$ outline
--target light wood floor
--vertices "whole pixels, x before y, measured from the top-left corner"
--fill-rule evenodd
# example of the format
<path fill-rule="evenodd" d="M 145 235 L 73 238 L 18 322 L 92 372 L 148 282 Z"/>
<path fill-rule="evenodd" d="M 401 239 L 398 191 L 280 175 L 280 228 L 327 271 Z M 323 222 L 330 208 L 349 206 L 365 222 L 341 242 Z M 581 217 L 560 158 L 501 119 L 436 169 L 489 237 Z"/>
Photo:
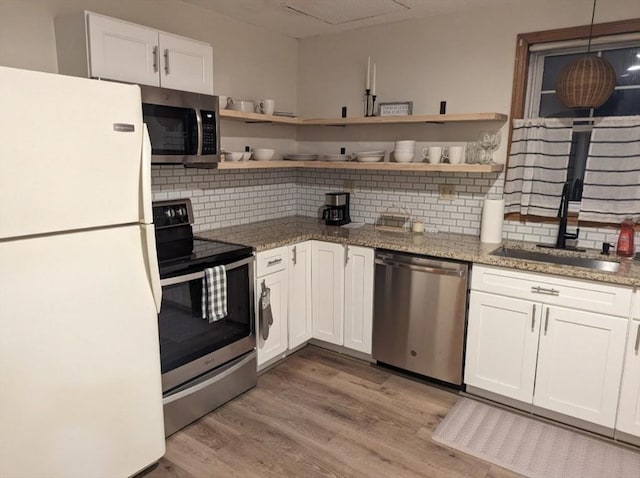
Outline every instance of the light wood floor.
<path fill-rule="evenodd" d="M 372 365 L 309 345 L 259 377 L 257 387 L 218 409 L 169 438 L 165 458 L 144 478 L 243 477 L 450 477 L 504 478 L 518 476 L 508 471 L 434 443 L 430 435 L 457 399 L 457 395 L 398 376 Z"/>

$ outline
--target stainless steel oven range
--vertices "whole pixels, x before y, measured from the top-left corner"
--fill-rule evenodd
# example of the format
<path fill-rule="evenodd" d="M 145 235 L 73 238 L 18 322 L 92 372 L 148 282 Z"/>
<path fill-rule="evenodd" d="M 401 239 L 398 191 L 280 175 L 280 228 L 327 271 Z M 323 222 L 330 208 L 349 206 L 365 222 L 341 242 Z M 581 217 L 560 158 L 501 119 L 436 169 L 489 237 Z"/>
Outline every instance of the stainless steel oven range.
<path fill-rule="evenodd" d="M 163 297 L 159 319 L 160 348 L 166 437 L 257 384 L 256 350 L 253 279 L 255 259 L 251 247 L 194 238 L 192 230 L 193 216 L 190 200 L 182 200 L 154 202 L 153 208 L 156 240 Z M 227 316 L 212 323 L 202 317 L 202 281 L 205 269 L 220 265 L 225 265 L 227 288 Z"/>

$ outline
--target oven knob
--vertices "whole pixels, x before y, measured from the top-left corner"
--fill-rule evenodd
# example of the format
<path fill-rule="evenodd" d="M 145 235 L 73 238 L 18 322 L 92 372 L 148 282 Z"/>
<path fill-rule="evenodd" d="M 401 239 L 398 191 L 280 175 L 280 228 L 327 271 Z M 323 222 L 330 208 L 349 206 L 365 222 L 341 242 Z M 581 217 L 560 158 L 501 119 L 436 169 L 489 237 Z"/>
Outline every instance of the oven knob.
<path fill-rule="evenodd" d="M 175 213 L 173 209 L 167 209 L 165 213 L 168 218 L 173 218 L 175 215 Z"/>

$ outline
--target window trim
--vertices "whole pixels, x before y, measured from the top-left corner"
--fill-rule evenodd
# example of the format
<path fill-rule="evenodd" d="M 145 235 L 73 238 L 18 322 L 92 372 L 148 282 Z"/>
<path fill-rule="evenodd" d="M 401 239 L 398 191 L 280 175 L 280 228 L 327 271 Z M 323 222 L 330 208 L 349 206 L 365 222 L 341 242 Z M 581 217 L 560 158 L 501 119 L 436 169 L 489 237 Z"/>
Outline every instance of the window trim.
<path fill-rule="evenodd" d="M 508 167 L 508 161 L 511 149 L 511 142 L 513 123 L 513 119 L 523 119 L 526 106 L 527 85 L 529 78 L 529 55 L 531 46 L 536 44 L 588 39 L 590 28 L 590 24 L 581 26 L 517 34 L 510 114 L 506 165 L 505 163 L 505 172 Z M 640 18 L 634 18 L 620 21 L 596 24 L 593 25 L 592 38 L 598 37 L 640 32 Z M 539 218 L 531 216 L 523 216 L 518 213 L 505 214 L 505 219 L 512 220 L 526 220 L 530 222 L 558 222 L 551 218 Z M 591 227 L 615 227 L 612 224 L 580 221 L 580 225 Z M 577 223 L 577 215 L 573 220 Z"/>

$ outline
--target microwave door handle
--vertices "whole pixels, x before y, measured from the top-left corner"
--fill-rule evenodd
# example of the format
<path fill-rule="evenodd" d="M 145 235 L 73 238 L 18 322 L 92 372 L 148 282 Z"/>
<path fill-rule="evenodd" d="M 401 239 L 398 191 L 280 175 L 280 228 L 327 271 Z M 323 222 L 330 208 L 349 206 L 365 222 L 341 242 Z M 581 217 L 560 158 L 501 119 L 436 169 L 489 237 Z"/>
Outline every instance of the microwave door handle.
<path fill-rule="evenodd" d="M 202 118 L 200 109 L 196 108 L 195 110 L 198 134 L 197 135 L 197 155 L 200 156 L 202 155 L 203 141 L 203 129 Z"/>

